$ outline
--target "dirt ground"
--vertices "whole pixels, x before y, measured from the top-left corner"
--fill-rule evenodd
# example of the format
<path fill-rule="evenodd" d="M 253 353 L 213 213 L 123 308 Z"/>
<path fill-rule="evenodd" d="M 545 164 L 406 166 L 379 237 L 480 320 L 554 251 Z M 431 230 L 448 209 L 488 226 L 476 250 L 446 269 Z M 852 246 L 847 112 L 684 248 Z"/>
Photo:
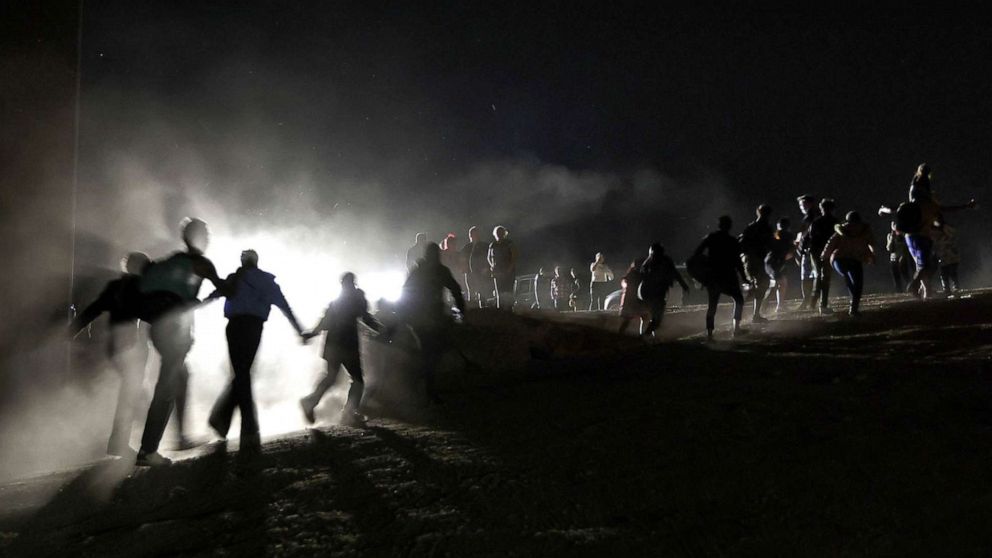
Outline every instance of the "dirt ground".
<path fill-rule="evenodd" d="M 973 291 L 958 299 L 921 302 L 902 297 L 868 297 L 863 319 L 787 312 L 734 341 L 724 327 L 711 345 L 701 342 L 702 309 L 674 310 L 666 319 L 663 342 L 648 344 L 611 333 L 616 318 L 596 314 L 509 316 L 478 313 L 456 332 L 460 358 L 450 358 L 440 379 L 447 404 L 427 411 L 394 403 L 384 394 L 367 429 L 327 426 L 268 440 L 262 458 L 242 463 L 235 448 L 215 445 L 189 455 L 168 469 L 136 469 L 120 459 L 0 486 L 0 553 L 15 556 L 71 555 L 76 556 L 670 556 L 781 555 L 828 556 L 986 556 L 992 546 L 992 405 L 988 376 L 992 359 L 992 291 Z"/>

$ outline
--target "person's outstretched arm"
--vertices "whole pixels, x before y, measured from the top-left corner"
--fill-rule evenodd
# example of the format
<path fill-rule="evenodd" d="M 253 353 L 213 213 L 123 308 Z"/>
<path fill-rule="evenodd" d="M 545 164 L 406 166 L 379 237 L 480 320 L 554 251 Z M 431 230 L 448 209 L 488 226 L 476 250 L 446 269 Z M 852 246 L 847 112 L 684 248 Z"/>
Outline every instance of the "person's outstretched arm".
<path fill-rule="evenodd" d="M 114 281 L 107 284 L 99 296 L 91 303 L 75 318 L 70 326 L 70 337 L 75 338 L 84 329 L 104 312 L 108 311 L 111 307 L 114 297 Z"/>
<path fill-rule="evenodd" d="M 977 201 L 974 199 L 970 199 L 967 203 L 959 205 L 948 205 L 950 206 L 942 205 L 940 207 L 941 211 L 946 212 L 954 212 L 969 209 L 973 209 L 977 208 Z"/>
<path fill-rule="evenodd" d="M 383 325 L 373 316 L 372 316 L 368 309 L 368 302 L 363 292 L 361 295 L 361 303 L 363 310 L 360 320 L 368 327 L 378 333 L 383 331 Z"/>
<path fill-rule="evenodd" d="M 284 296 L 279 285 L 273 282 L 273 299 L 272 304 L 279 308 L 289 321 L 292 326 L 300 336 L 304 336 L 304 331 Z"/>

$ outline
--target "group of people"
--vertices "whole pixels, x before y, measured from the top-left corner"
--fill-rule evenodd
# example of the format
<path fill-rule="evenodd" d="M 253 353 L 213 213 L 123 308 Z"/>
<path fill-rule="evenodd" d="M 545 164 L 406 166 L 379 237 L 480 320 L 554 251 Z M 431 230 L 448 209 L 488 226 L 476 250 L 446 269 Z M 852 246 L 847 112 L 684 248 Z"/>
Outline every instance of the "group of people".
<path fill-rule="evenodd" d="M 756 217 L 736 238 L 730 234 L 733 224 L 730 216 L 720 216 L 716 230 L 703 239 L 686 263 L 686 271 L 705 288 L 708 294 L 706 321 L 707 338 L 712 339 L 716 309 L 721 295 L 727 295 L 734 301 L 733 332 L 741 333 L 745 285 L 753 296 L 752 322 L 759 323 L 768 321 L 762 313 L 764 302 L 774 295 L 778 312 L 787 296 L 789 262 L 798 263 L 802 298 L 800 309 L 817 310 L 822 314 L 830 314 L 829 297 L 832 271 L 842 278 L 850 295 L 849 315 L 859 317 L 864 284 L 864 265 L 874 263 L 876 257 L 872 230 L 857 211 L 849 211 L 842 221 L 833 215 L 837 204 L 830 198 L 820 199 L 806 193 L 796 200 L 803 216 L 801 229 L 794 234 L 789 218 L 783 217 L 773 224 L 771 207 L 763 203 L 756 209 Z M 931 279 L 938 270 L 945 293 L 952 295 L 959 288 L 957 269 L 960 259 L 954 228 L 946 222 L 946 213 L 978 207 L 974 199 L 963 205 L 941 205 L 934 197 L 929 166 L 921 163 L 911 182 L 908 199 L 895 209 L 882 205 L 878 215 L 894 215 L 887 241 L 895 288 L 921 298 L 933 296 Z M 647 328 L 642 328 L 642 335 L 652 335 L 666 306 L 654 287 L 645 289 L 661 246 L 656 244 L 650 249 L 648 259 L 633 261 L 621 282 L 621 333 L 625 332 L 633 318 L 649 319 Z M 666 262 L 664 268 L 670 270 L 661 283 L 666 289 L 679 282 L 688 289 L 678 272 Z"/>
<path fill-rule="evenodd" d="M 280 309 L 305 343 L 324 332 L 327 372 L 311 392 L 300 400 L 301 411 L 309 424 L 315 422 L 315 409 L 343 366 L 352 379 L 341 421 L 355 426 L 366 421 L 360 411 L 364 388 L 358 327 L 365 326 L 374 334 L 392 337 L 397 323 L 409 328 L 416 340 L 427 404 L 440 402 L 433 380 L 452 321 L 452 306 L 463 314 L 469 301 L 480 306 L 489 305 L 494 295 L 497 308 L 512 309 L 518 254 L 505 226 L 494 227 L 492 241 L 480 240 L 477 226 L 468 230 L 469 241 L 458 250 L 454 233 L 447 235 L 439 246 L 420 233 L 407 255 L 408 272 L 393 325 L 387 327 L 369 313 L 369 305 L 352 272 L 342 274 L 340 295 L 329 304 L 320 322 L 308 332 L 300 325 L 272 274 L 259 269 L 259 255 L 251 249 L 241 253 L 241 267 L 222 280 L 204 254 L 210 237 L 205 222 L 189 218 L 181 228 L 185 249 L 155 262 L 135 251 L 122 261 L 123 275 L 108 284 L 98 298 L 79 315 L 70 328 L 74 337 L 105 311 L 110 316 L 109 358 L 121 376 L 120 393 L 107 453 L 124 457 L 134 452 L 129 445 L 134 408 L 148 351 L 142 336 L 144 330 L 161 357 L 161 366 L 136 458 L 137 465 L 163 465 L 171 462 L 157 451 L 170 417 L 175 409 L 180 449 L 196 445 L 183 433 L 189 373 L 185 361 L 193 343 L 192 310 L 199 305 L 223 297 L 232 378 L 209 413 L 209 425 L 222 439 L 228 435 L 235 408 L 241 413 L 241 452 L 249 456 L 260 451 L 258 419 L 252 396 L 251 370 L 272 305 Z M 778 311 L 786 298 L 789 262 L 798 263 L 803 307 L 828 314 L 831 270 L 842 278 L 851 296 L 849 315 L 859 316 L 865 266 L 876 259 L 872 229 L 855 210 L 847 213 L 843 221 L 834 216 L 835 201 L 803 195 L 796 199 L 803 217 L 801 229 L 795 234 L 787 217 L 772 222 L 772 207 L 761 204 L 754 219 L 735 237 L 730 216 L 720 216 L 715 230 L 705 236 L 686 262 L 686 272 L 707 291 L 706 339 L 713 339 L 716 309 L 722 295 L 734 301 L 733 333 L 741 333 L 745 288 L 753 295 L 752 322 L 763 323 L 762 304 L 774 295 Z M 958 257 L 953 228 L 945 221 L 945 213 L 976 206 L 974 200 L 959 206 L 939 205 L 931 188 L 929 166 L 920 165 L 910 187 L 908 200 L 894 209 L 883 205 L 878 214 L 895 216 L 886 242 L 896 286 L 920 297 L 932 296 L 931 278 L 938 269 L 947 291 L 956 290 Z M 690 287 L 660 243 L 654 243 L 645 258 L 633 260 L 621 280 L 620 333 L 624 333 L 635 318 L 641 319 L 641 335 L 653 336 L 663 320 L 669 290 L 678 283 L 686 293 Z M 565 276 L 557 265 L 547 289 L 554 309 L 576 308 L 580 286 L 574 268 Z M 590 310 L 603 308 L 614 274 L 600 253 L 590 265 Z M 216 288 L 202 303 L 197 298 L 204 279 Z M 910 278 L 907 263 L 915 264 Z"/>
<path fill-rule="evenodd" d="M 221 280 L 212 262 L 204 256 L 209 239 L 209 229 L 201 219 L 188 219 L 181 228 L 185 249 L 155 262 L 139 251 L 130 254 L 122 261 L 122 277 L 108 283 L 99 296 L 70 324 L 71 336 L 76 337 L 104 312 L 109 314 L 108 358 L 122 379 L 107 454 L 122 457 L 135 455 L 137 466 L 169 465 L 171 461 L 158 452 L 168 422 L 175 409 L 179 450 L 194 447 L 198 443 L 184 433 L 189 373 L 185 360 L 193 344 L 192 311 L 198 306 L 223 297 L 232 378 L 210 410 L 208 425 L 225 440 L 236 408 L 241 415 L 241 456 L 250 457 L 261 450 L 257 412 L 252 393 L 251 370 L 272 305 L 285 315 L 304 343 L 321 334 L 326 334 L 323 355 L 328 369 L 313 391 L 299 401 L 305 420 L 312 424 L 316 419 L 314 412 L 325 392 L 333 385 L 342 366 L 352 379 L 340 422 L 357 426 L 367 419 L 360 413 L 364 384 L 359 343 L 359 323 L 386 336 L 393 334 L 370 314 L 367 300 L 351 271 L 342 274 L 340 295 L 329 304 L 320 322 L 311 331 L 303 330 L 273 276 L 258 267 L 259 255 L 253 250 L 242 251 L 240 268 Z M 415 262 L 403 287 L 403 302 L 398 312 L 401 322 L 410 328 L 418 342 L 427 403 L 439 403 L 432 375 L 443 351 L 449 317 L 443 291 L 447 290 L 460 312 L 466 310 L 461 287 L 441 261 L 440 246 L 427 242 L 422 256 Z M 161 357 L 161 366 L 147 414 L 139 448 L 136 453 L 130 446 L 131 431 L 148 353 L 145 331 Z M 202 303 L 197 298 L 204 279 L 212 283 L 215 289 Z"/>

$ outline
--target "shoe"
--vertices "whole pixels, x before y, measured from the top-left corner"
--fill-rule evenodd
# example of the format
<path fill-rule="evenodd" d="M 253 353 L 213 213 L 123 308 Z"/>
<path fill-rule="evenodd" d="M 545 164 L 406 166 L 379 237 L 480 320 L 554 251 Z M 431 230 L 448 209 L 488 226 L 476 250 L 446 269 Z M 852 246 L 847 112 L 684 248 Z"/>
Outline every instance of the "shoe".
<path fill-rule="evenodd" d="M 752 320 L 752 323 L 768 323 L 769 321 L 768 319 L 764 317 L 759 315 L 760 316 L 754 316 Z"/>
<path fill-rule="evenodd" d="M 310 399 L 305 397 L 300 399 L 299 403 L 305 419 L 307 423 L 311 425 L 315 423 L 315 418 L 314 411 L 315 405 L 311 404 Z"/>
<path fill-rule="evenodd" d="M 822 315 L 831 315 L 835 312 L 832 309 L 826 306 L 821 306 L 819 309 L 819 314 Z"/>
<path fill-rule="evenodd" d="M 175 447 L 176 450 L 183 451 L 193 449 L 204 445 L 209 441 L 205 439 L 197 437 L 192 437 L 181 435 L 178 440 Z"/>
<path fill-rule="evenodd" d="M 218 417 L 212 416 L 208 419 L 208 424 L 221 440 L 227 440 L 227 432 L 229 431 L 230 425 L 228 424 L 226 429 Z"/>
<path fill-rule="evenodd" d="M 342 413 L 340 423 L 341 425 L 353 427 L 362 427 L 366 425 L 368 417 L 360 413 L 346 411 Z"/>
<path fill-rule="evenodd" d="M 167 466 L 172 464 L 172 460 L 163 456 L 157 452 L 149 453 L 146 453 L 138 451 L 136 459 L 136 466 L 143 467 L 148 467 Z"/>

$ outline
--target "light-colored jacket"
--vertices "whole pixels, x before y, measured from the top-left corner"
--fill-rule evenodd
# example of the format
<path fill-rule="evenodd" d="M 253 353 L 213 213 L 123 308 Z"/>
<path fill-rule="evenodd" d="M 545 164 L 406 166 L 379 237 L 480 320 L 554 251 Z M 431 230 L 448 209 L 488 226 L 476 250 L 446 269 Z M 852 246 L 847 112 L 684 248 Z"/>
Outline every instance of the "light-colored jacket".
<path fill-rule="evenodd" d="M 873 236 L 870 226 L 864 223 L 843 223 L 835 226 L 835 232 L 828 241 L 821 255 L 822 260 L 832 262 L 836 259 L 853 259 L 865 263 L 874 263 L 874 257 Z"/>

